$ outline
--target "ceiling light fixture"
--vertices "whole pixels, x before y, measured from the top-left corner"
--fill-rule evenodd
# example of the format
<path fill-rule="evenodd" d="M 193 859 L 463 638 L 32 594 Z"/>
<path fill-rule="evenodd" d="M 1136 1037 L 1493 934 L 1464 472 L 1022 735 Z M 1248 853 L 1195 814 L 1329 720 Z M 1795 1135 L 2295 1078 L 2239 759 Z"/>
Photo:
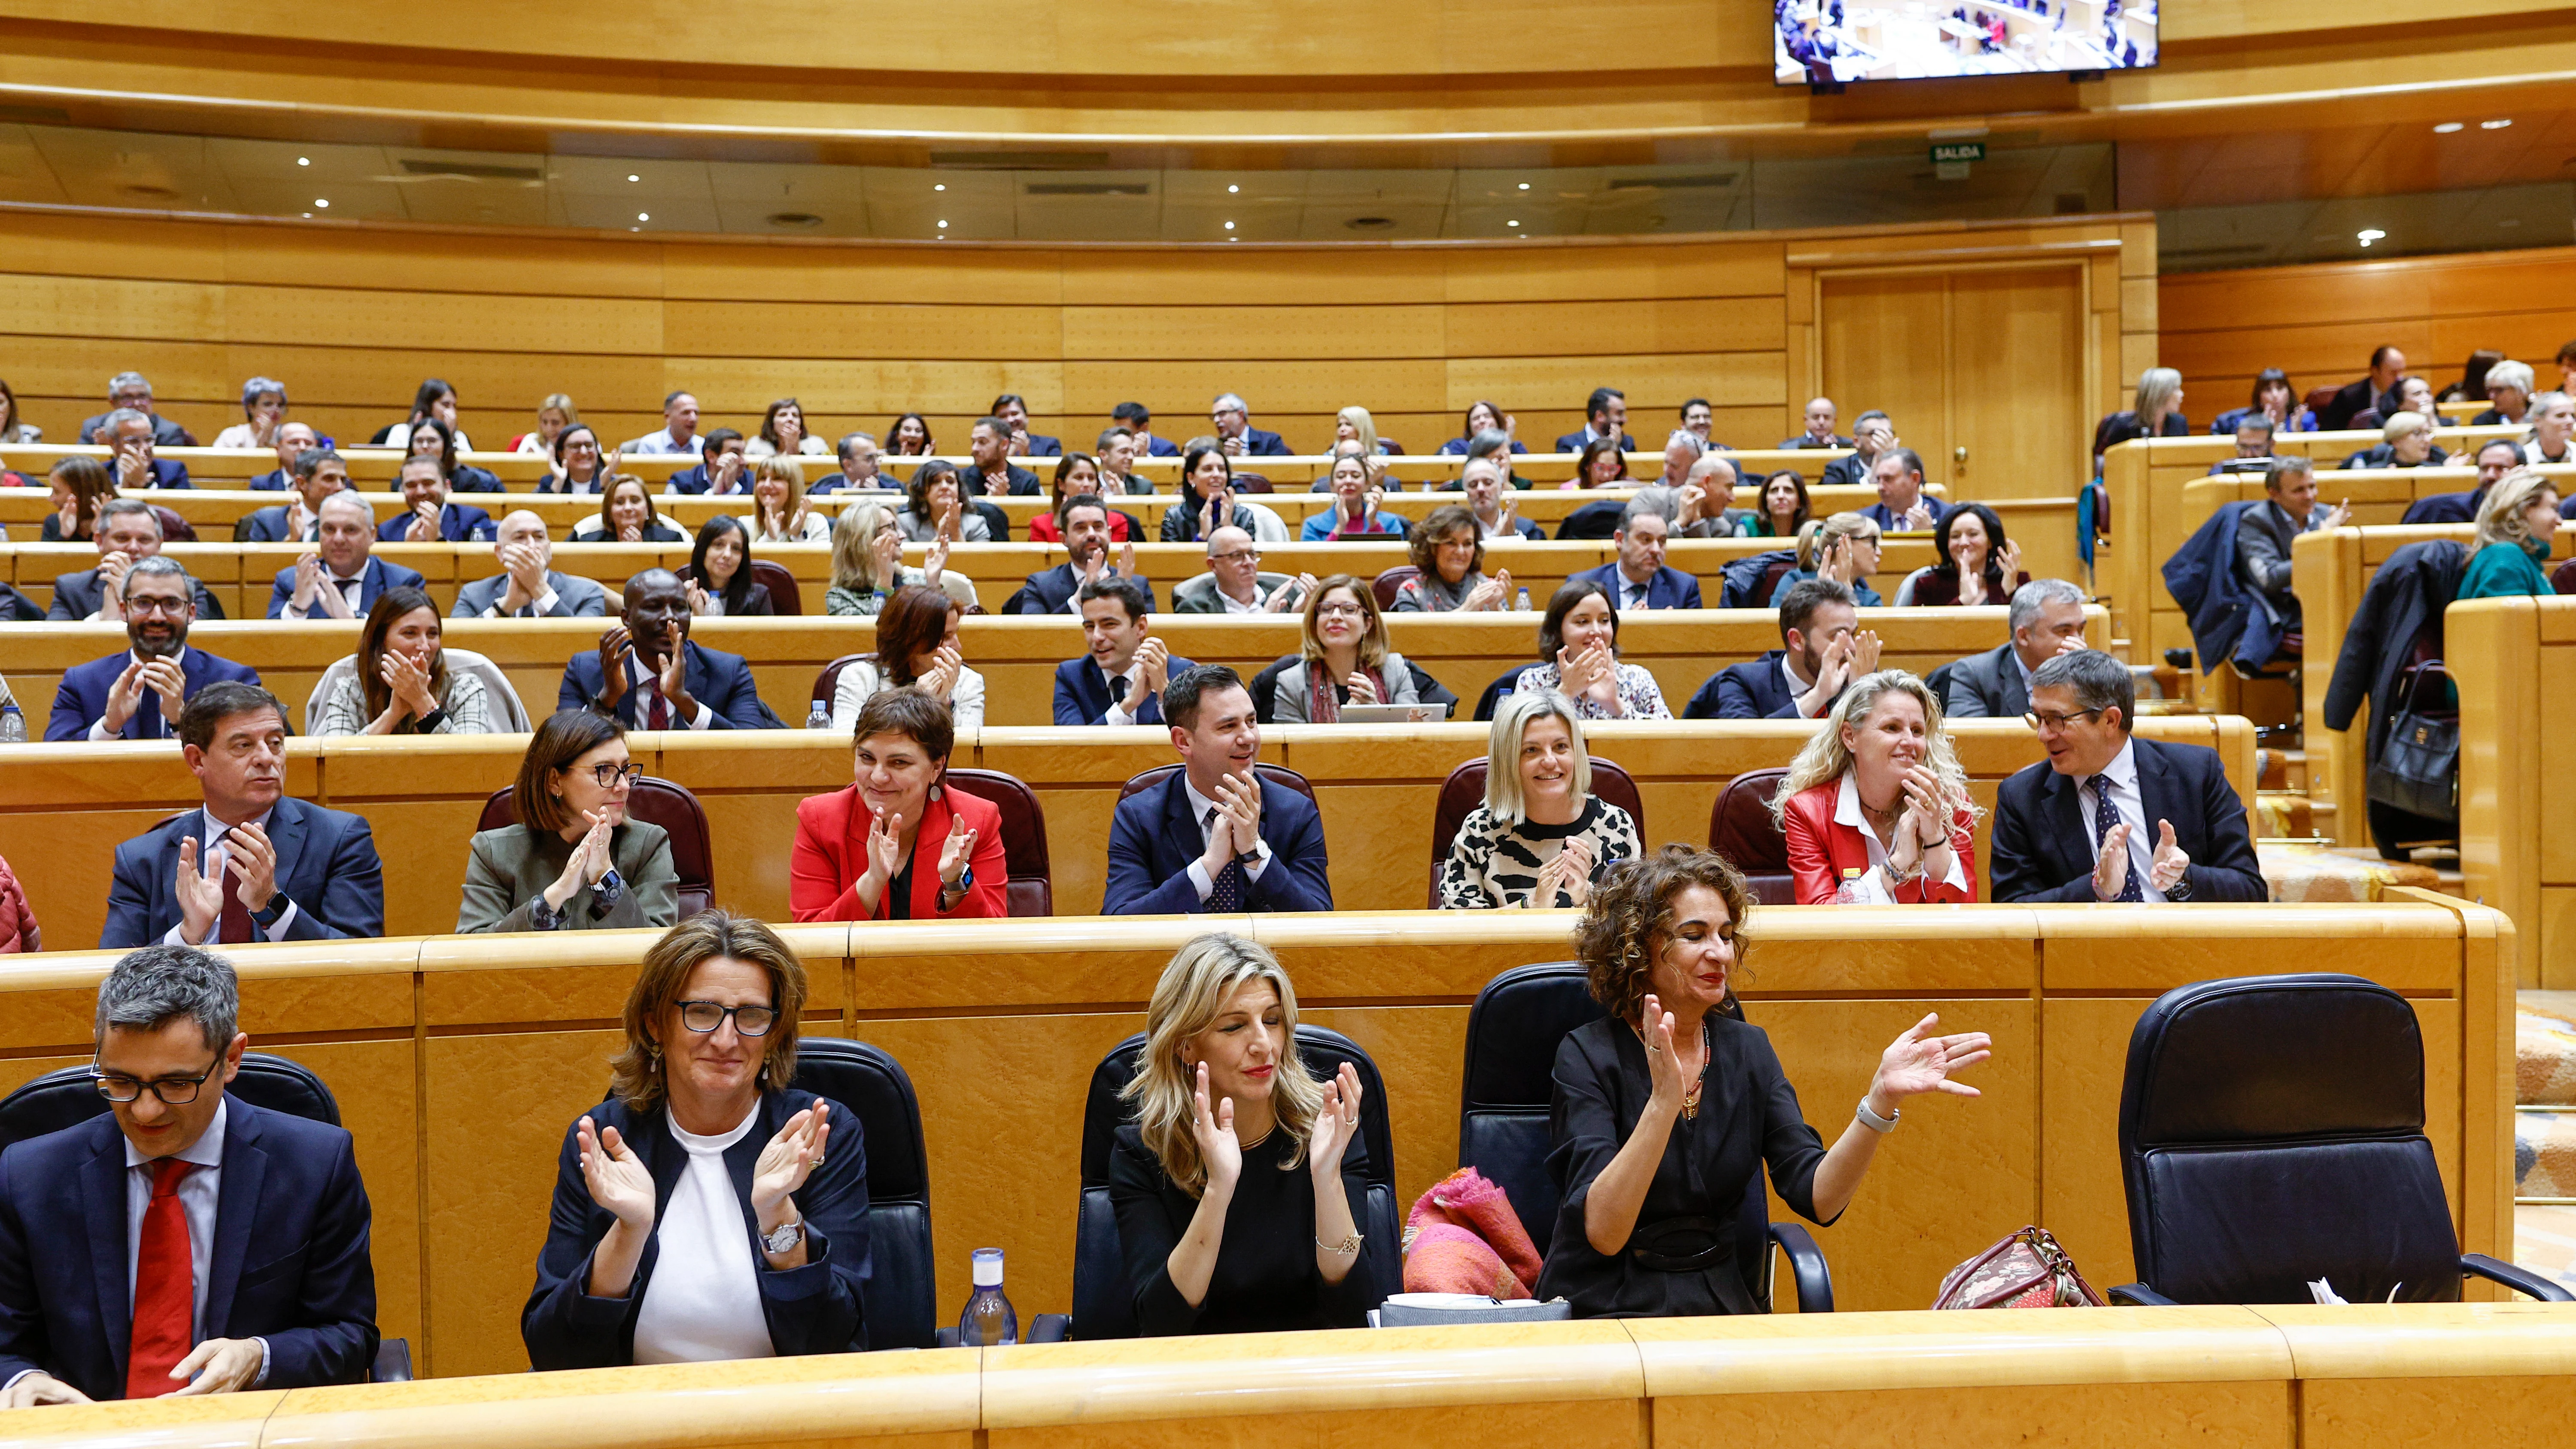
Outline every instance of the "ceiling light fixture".
<path fill-rule="evenodd" d="M 948 228 L 949 222 L 943 219 L 937 221 L 937 227 L 941 229 Z"/>
<path fill-rule="evenodd" d="M 314 205 L 318 208 L 327 208 L 330 204 L 327 199 L 317 199 Z"/>
<path fill-rule="evenodd" d="M 626 179 L 631 183 L 640 182 L 640 175 L 636 174 L 629 174 Z"/>
<path fill-rule="evenodd" d="M 1518 183 L 1518 189 L 1524 191 L 1531 189 L 1531 184 L 1527 182 Z"/>
<path fill-rule="evenodd" d="M 2370 246 L 2376 241 L 2384 238 L 2387 234 L 2384 230 L 2370 228 L 2361 230 L 2356 234 L 2359 245 L 2365 248 Z"/>
<path fill-rule="evenodd" d="M 1517 228 L 1522 224 L 1516 219 L 1509 219 L 1506 224 L 1511 227 Z"/>
<path fill-rule="evenodd" d="M 934 183 L 934 192 L 944 192 L 946 188 L 944 183 Z"/>
<path fill-rule="evenodd" d="M 1238 194 L 1240 189 L 1238 184 L 1229 184 L 1228 189 L 1229 194 Z"/>
<path fill-rule="evenodd" d="M 2461 132 L 2464 128 L 2464 123 L 2452 121 L 2437 124 L 2432 128 L 2435 134 L 2451 134 Z"/>
<path fill-rule="evenodd" d="M 310 161 L 308 157 L 298 157 L 297 160 L 298 167 L 306 167 L 310 165 Z"/>
<path fill-rule="evenodd" d="M 1230 232 L 1235 230 L 1236 224 L 1233 220 L 1224 221 L 1224 229 Z"/>
<path fill-rule="evenodd" d="M 2510 118 L 2500 118 L 2480 122 L 2481 130 L 2497 130 L 2506 128 L 2514 124 Z"/>

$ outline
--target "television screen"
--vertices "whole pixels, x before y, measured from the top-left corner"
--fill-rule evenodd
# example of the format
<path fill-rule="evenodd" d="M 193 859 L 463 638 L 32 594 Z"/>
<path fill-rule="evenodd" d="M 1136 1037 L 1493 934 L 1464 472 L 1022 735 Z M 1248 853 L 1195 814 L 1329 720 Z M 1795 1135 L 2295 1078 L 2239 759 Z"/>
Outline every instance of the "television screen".
<path fill-rule="evenodd" d="M 1775 0 L 1775 81 L 1781 85 L 2144 68 L 2157 62 L 2157 0 L 1813 0 Z"/>

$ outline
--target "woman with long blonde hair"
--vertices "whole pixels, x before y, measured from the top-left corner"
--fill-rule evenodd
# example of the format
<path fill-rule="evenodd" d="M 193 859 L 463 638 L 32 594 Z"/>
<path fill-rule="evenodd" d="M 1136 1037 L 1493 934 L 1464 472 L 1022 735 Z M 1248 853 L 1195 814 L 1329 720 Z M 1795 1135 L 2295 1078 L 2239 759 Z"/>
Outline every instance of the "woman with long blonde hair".
<path fill-rule="evenodd" d="M 932 574 L 900 564 L 904 540 L 896 524 L 894 511 L 883 503 L 868 500 L 845 509 L 832 528 L 832 574 L 826 595 L 826 613 L 841 616 L 875 616 L 895 590 L 907 584 L 938 585 Z M 945 563 L 946 545 L 933 543 L 929 556 L 934 569 Z"/>
<path fill-rule="evenodd" d="M 1351 1064 L 1323 1083 L 1309 1077 L 1296 1047 L 1296 996 L 1284 968 L 1266 947 L 1221 931 L 1185 943 L 1164 972 L 1149 1002 L 1145 1045 L 1124 1095 L 1138 1116 L 1116 1134 L 1109 1183 L 1140 1332 L 1151 1335 L 1361 1326 L 1379 1301 L 1374 1265 L 1397 1245 L 1367 1241 L 1357 1227 L 1366 1201 L 1366 1153 L 1360 1137 L 1361 1083 Z"/>
<path fill-rule="evenodd" d="M 1856 903 L 1893 904 L 1974 902 L 1979 898 L 1971 842 L 1977 810 L 1970 801 L 1966 777 L 1944 728 L 1940 703 L 1925 682 L 1901 668 L 1864 675 L 1841 694 L 1824 723 L 1795 758 L 1772 801 L 1772 812 L 1784 831 L 1799 904 Z"/>

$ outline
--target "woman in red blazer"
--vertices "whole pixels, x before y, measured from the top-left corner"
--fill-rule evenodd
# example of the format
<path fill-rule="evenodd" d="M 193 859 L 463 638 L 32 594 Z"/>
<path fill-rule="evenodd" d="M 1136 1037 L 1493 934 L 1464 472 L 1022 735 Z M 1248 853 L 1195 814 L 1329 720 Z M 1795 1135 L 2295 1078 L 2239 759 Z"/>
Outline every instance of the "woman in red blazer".
<path fill-rule="evenodd" d="M 1972 840 L 1976 812 L 1941 720 L 1940 704 L 1922 680 L 1901 669 L 1868 674 L 1844 692 L 1822 727 L 1794 761 L 1772 804 L 1785 836 L 1799 903 L 1970 903 L 1979 899 Z"/>
<path fill-rule="evenodd" d="M 854 784 L 840 791 L 802 800 L 791 864 L 791 910 L 795 922 L 888 919 L 933 920 L 1004 917 L 1007 913 L 1007 874 L 997 806 L 941 784 L 955 733 L 948 705 L 915 688 L 882 690 L 863 703 L 854 730 Z"/>

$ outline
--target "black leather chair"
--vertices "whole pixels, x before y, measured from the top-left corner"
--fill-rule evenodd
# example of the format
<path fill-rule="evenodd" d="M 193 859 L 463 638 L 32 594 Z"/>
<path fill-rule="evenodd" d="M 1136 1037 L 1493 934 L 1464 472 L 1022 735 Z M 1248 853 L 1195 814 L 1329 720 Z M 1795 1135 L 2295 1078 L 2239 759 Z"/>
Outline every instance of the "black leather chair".
<path fill-rule="evenodd" d="M 680 920 L 708 910 L 713 896 L 711 832 L 702 806 L 687 788 L 671 781 L 644 775 L 629 788 L 628 815 L 633 819 L 660 826 L 667 833 L 676 876 L 675 893 Z M 515 823 L 514 785 L 501 788 L 489 797 L 476 826 L 478 831 L 502 828 Z"/>
<path fill-rule="evenodd" d="M 867 1163 L 871 1276 L 864 1310 L 869 1349 L 937 1347 L 939 1324 L 926 1152 L 917 1098 L 908 1076 L 892 1055 L 872 1044 L 841 1038 L 799 1037 L 792 1086 L 828 1099 L 849 1111 L 859 1123 Z"/>
<path fill-rule="evenodd" d="M 1564 1035 L 1603 1016 L 1578 962 L 1551 962 L 1512 968 L 1487 983 L 1472 1006 L 1467 1031 L 1459 1136 L 1459 1165 L 1472 1167 L 1504 1190 L 1536 1248 L 1545 1255 L 1558 1211 L 1559 1191 L 1547 1167 L 1555 1054 Z M 1790 1258 L 1801 1313 L 1833 1311 L 1829 1266 L 1810 1232 L 1800 1223 L 1770 1223 L 1764 1181 L 1757 1173 L 1738 1213 L 1739 1270 L 1766 1309 L 1771 1299 L 1774 1243 Z M 1730 996 L 1726 1012 L 1742 1020 L 1741 1002 Z"/>
<path fill-rule="evenodd" d="M 1108 1339 L 1136 1337 L 1133 1303 L 1109 1189 L 1109 1168 L 1116 1130 L 1134 1119 L 1120 1093 L 1133 1077 L 1146 1037 L 1140 1032 L 1118 1043 L 1096 1068 L 1087 1093 L 1080 1156 L 1080 1195 L 1071 1320 L 1043 1314 L 1032 1342 L 1054 1337 Z M 1359 1231 L 1382 1242 L 1398 1242 L 1402 1218 L 1395 1196 L 1392 1139 L 1383 1083 L 1371 1058 L 1349 1038 L 1325 1028 L 1302 1024 L 1295 1029 L 1298 1049 L 1310 1074 L 1327 1079 L 1348 1061 L 1360 1076 L 1363 1098 L 1361 1133 L 1369 1158 L 1366 1212 Z M 1400 1255 L 1384 1255 L 1398 1277 L 1377 1286 L 1381 1296 L 1401 1291 Z"/>
<path fill-rule="evenodd" d="M 84 1066 L 59 1069 L 25 1083 L 0 1101 L 0 1148 L 71 1127 L 110 1111 Z M 258 1107 L 338 1127 L 342 1122 L 334 1096 L 316 1073 L 291 1059 L 266 1053 L 245 1052 L 237 1076 L 224 1090 Z M 382 1338 L 368 1376 L 371 1382 L 410 1381 L 414 1375 L 407 1339 Z"/>
<path fill-rule="evenodd" d="M 2397 993 L 2353 975 L 2310 973 L 2201 981 L 2164 994 L 2139 1019 L 2130 1042 L 2118 1129 L 2135 1262 L 2143 1282 L 2111 1289 L 2113 1301 L 2137 1304 L 2308 1303 L 2310 1280 L 2323 1279 L 2348 1302 L 2458 1301 L 2464 1273 L 2486 1278 L 2538 1299 L 2576 1301 L 2556 1283 L 2483 1254 L 2461 1254 L 2425 1123 L 2423 1042 L 2413 1008 Z"/>

